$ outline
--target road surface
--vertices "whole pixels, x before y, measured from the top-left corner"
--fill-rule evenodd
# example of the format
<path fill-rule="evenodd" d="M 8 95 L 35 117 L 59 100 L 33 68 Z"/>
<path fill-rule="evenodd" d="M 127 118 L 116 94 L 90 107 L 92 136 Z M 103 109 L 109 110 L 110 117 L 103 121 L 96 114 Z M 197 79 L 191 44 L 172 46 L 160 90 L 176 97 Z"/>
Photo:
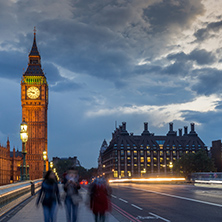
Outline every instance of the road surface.
<path fill-rule="evenodd" d="M 113 208 L 124 215 L 132 221 L 147 221 L 164 222 L 162 221 L 171 222 L 216 222 L 222 221 L 222 190 L 209 188 L 198 187 L 191 185 L 186 185 L 148 184 L 112 184 L 112 198 Z"/>

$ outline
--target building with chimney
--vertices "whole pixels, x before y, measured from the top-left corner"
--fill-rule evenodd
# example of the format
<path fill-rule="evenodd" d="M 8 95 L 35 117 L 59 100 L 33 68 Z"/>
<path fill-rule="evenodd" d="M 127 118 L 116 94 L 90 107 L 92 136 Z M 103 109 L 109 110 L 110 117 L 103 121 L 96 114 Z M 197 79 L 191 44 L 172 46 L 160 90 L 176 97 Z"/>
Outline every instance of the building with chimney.
<path fill-rule="evenodd" d="M 169 123 L 169 132 L 165 135 L 159 136 L 149 132 L 147 122 L 144 123 L 144 131 L 139 135 L 129 134 L 126 128 L 126 124 L 124 121 L 121 126 L 114 131 L 112 138 L 106 150 L 100 153 L 101 163 L 99 164 L 103 166 L 102 173 L 108 178 L 115 178 L 138 177 L 153 174 L 166 174 L 170 172 L 174 161 L 180 158 L 182 154 L 191 152 L 194 153 L 203 148 L 207 153 L 207 148 L 203 141 L 199 137 L 195 130 L 195 126 L 192 122 L 189 134 L 187 125 L 184 128 L 184 132 L 180 128 L 178 132 L 173 130 L 173 123 Z"/>
<path fill-rule="evenodd" d="M 103 173 L 103 165 L 102 162 L 103 164 L 102 156 L 103 158 L 103 154 L 106 150 L 108 146 L 108 145 L 105 139 L 104 140 L 102 144 L 99 152 L 98 163 L 98 175 L 102 175 Z"/>

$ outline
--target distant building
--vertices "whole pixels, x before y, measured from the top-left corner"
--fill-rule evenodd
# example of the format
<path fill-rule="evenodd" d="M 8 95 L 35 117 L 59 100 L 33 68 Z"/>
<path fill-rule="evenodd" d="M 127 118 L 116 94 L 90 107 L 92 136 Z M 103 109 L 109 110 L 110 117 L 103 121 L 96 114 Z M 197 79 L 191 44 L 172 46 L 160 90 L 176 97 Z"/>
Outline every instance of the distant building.
<path fill-rule="evenodd" d="M 8 184 L 14 182 L 19 181 L 20 179 L 20 166 L 22 162 L 22 153 L 18 151 L 17 150 L 16 152 L 14 147 L 12 153 L 10 150 L 10 143 L 8 138 L 6 147 L 0 145 L 0 185 Z"/>
<path fill-rule="evenodd" d="M 149 132 L 148 127 L 148 123 L 144 123 L 144 130 L 141 135 L 133 135 L 133 133 L 129 134 L 126 129 L 126 124 L 124 121 L 121 126 L 114 131 L 112 138 L 106 150 L 101 153 L 99 158 L 101 162 L 99 162 L 100 166 L 103 166 L 102 173 L 106 175 L 106 177 L 130 177 L 141 176 L 149 174 L 165 174 L 171 171 L 170 168 L 175 160 L 179 159 L 183 153 L 187 153 L 191 152 L 194 153 L 201 149 L 207 150 L 207 148 L 202 140 L 200 139 L 195 131 L 195 127 L 194 123 L 191 123 L 191 130 L 188 134 L 188 127 L 184 127 L 184 133 L 182 133 L 182 129 L 179 129 L 179 136 L 173 129 L 173 123 L 169 123 L 169 130 L 167 134 L 163 136 L 157 136 Z"/>
<path fill-rule="evenodd" d="M 218 141 L 212 141 L 211 154 L 211 158 L 213 159 L 217 172 L 222 172 L 222 145 L 221 140 L 216 140 Z"/>
<path fill-rule="evenodd" d="M 103 154 L 106 150 L 108 146 L 108 145 L 105 139 L 104 140 L 102 144 L 99 152 L 98 165 L 98 174 L 101 175 L 102 175 L 103 171 L 103 163 L 102 165 L 103 161 L 102 158 Z"/>
<path fill-rule="evenodd" d="M 80 162 L 77 158 L 77 156 L 72 157 L 66 158 L 53 157 L 53 164 L 56 165 L 57 165 L 60 160 L 64 160 L 63 161 L 67 160 L 71 161 L 72 168 L 73 167 L 80 167 L 81 166 Z"/>

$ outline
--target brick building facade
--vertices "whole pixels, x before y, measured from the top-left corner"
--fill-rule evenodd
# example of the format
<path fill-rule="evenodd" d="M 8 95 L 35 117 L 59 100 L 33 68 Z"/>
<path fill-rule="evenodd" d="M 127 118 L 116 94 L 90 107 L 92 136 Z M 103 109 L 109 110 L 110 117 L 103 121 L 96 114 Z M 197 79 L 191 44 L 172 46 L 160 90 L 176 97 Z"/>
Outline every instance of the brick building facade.
<path fill-rule="evenodd" d="M 21 94 L 22 116 L 22 120 L 27 121 L 28 129 L 28 141 L 26 145 L 26 149 L 27 153 L 26 158 L 27 165 L 29 165 L 29 172 L 31 180 L 37 179 L 42 177 L 44 169 L 43 151 L 47 151 L 48 147 L 47 146 L 48 142 L 47 131 L 47 121 L 48 99 L 48 86 L 46 78 L 41 66 L 41 57 L 38 50 L 36 42 L 36 33 L 34 33 L 34 37 L 33 44 L 31 50 L 29 54 L 29 61 L 28 66 L 25 72 L 22 77 L 21 84 Z M 48 166 L 48 164 L 45 165 Z"/>
<path fill-rule="evenodd" d="M 15 182 L 20 180 L 20 166 L 22 162 L 22 153 L 18 151 L 15 151 L 15 148 L 13 148 L 13 151 L 10 151 L 10 143 L 8 139 L 6 147 L 0 145 L 0 185 L 8 184 L 12 182 Z"/>

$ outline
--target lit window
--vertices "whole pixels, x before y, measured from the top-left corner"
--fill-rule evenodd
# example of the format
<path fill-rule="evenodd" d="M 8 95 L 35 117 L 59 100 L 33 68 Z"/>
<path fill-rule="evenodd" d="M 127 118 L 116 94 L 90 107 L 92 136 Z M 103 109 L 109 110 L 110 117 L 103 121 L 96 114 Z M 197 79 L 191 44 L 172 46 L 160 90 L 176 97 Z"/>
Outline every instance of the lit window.
<path fill-rule="evenodd" d="M 134 155 L 137 155 L 137 151 L 134 150 Z"/>
<path fill-rule="evenodd" d="M 141 163 L 144 163 L 144 157 L 141 157 Z"/>
<path fill-rule="evenodd" d="M 131 151 L 127 150 L 127 155 L 130 156 L 130 152 Z"/>
<path fill-rule="evenodd" d="M 117 178 L 118 176 L 118 171 L 114 171 L 114 178 Z"/>
<path fill-rule="evenodd" d="M 121 171 L 121 177 L 125 177 L 125 175 L 124 171 Z"/>
<path fill-rule="evenodd" d="M 131 176 L 131 171 L 128 171 L 127 173 L 130 178 Z"/>
<path fill-rule="evenodd" d="M 149 157 L 147 157 L 147 162 L 151 162 L 151 158 Z"/>

